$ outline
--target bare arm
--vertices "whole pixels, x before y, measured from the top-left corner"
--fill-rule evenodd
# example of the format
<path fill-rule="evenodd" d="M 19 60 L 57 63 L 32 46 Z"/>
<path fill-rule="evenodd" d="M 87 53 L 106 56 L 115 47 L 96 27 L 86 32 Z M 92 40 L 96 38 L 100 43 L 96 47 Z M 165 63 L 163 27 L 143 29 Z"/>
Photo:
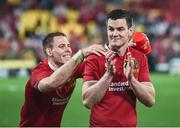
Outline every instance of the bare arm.
<path fill-rule="evenodd" d="M 101 101 L 101 100 L 105 94 L 107 89 L 108 89 L 109 85 L 110 84 L 112 79 L 112 75 L 108 74 L 108 72 L 106 72 L 103 76 L 98 82 L 96 81 L 97 82 L 93 81 L 88 81 L 83 84 L 82 92 L 83 98 L 83 103 L 86 107 L 90 109 L 91 108 L 96 104 Z"/>
<path fill-rule="evenodd" d="M 136 96 L 140 102 L 141 102 L 148 107 L 150 107 L 154 105 L 155 103 L 155 90 L 152 83 L 150 82 L 140 82 L 138 81 L 133 77 L 130 82 L 131 82 L 133 91 Z"/>
<path fill-rule="evenodd" d="M 124 73 L 126 77 L 131 84 L 132 89 L 138 100 L 148 107 L 150 107 L 154 105 L 155 103 L 155 90 L 152 83 L 150 82 L 140 82 L 137 80 L 135 78 L 133 74 L 133 67 L 134 67 L 133 63 L 131 59 L 131 55 L 128 55 L 128 62 L 126 67 L 124 67 Z"/>
<path fill-rule="evenodd" d="M 115 60 L 113 62 L 112 59 L 114 55 L 110 50 L 109 52 L 106 56 L 107 60 L 106 59 L 106 64 L 107 68 L 105 73 L 101 78 L 100 80 L 96 81 L 88 81 L 84 82 L 82 90 L 83 99 L 83 103 L 86 107 L 90 109 L 91 108 L 99 102 L 101 101 L 101 100 L 104 96 L 112 80 L 113 76 L 115 72 L 115 66 L 114 68 Z"/>
<path fill-rule="evenodd" d="M 104 48 L 100 45 L 93 45 L 78 51 L 69 61 L 55 71 L 54 72 L 53 74 L 48 77 L 45 78 L 41 80 L 40 81 L 38 84 L 38 88 L 41 92 L 45 92 L 54 90 L 59 87 L 60 87 L 70 78 L 74 71 L 77 66 L 83 61 L 84 57 L 87 57 L 89 54 L 94 53 L 98 55 L 103 54 L 104 54 Z"/>

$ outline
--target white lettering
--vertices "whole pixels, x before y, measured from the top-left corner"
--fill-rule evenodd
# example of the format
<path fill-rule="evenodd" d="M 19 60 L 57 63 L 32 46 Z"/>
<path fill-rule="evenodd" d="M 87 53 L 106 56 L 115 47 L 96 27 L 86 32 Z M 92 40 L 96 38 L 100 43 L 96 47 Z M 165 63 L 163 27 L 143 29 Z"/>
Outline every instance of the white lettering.
<path fill-rule="evenodd" d="M 125 91 L 130 90 L 128 81 L 124 82 L 114 82 L 113 84 L 113 82 L 109 85 L 109 89 L 107 90 L 112 91 Z"/>
<path fill-rule="evenodd" d="M 61 99 L 53 97 L 51 100 L 52 101 L 52 105 L 63 105 L 67 103 L 69 99 L 69 97 Z"/>

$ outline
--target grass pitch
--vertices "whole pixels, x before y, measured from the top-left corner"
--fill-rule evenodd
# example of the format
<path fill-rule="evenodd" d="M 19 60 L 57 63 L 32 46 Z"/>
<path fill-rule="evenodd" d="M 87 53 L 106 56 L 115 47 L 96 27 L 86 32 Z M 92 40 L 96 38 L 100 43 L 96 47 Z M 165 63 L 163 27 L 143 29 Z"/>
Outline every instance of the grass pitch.
<path fill-rule="evenodd" d="M 144 126 L 142 127 L 149 126 L 157 127 L 160 126 L 180 126 L 180 76 L 171 76 L 168 74 L 158 74 L 154 73 L 156 74 L 151 74 L 151 78 L 155 87 L 156 91 L 156 103 L 152 108 L 148 108 L 144 106 L 140 103 L 139 102 L 137 106 L 138 114 L 138 126 Z M 0 82 L 0 102 L 1 100 L 0 107 L 0 126 L 18 126 L 19 121 L 19 117 L 21 106 L 24 100 L 24 89 L 26 82 L 27 78 L 14 78 L 2 79 L 1 77 Z M 82 104 L 82 98 L 81 94 L 82 80 L 78 80 L 77 83 L 75 90 L 70 100 L 64 113 L 64 116 L 62 122 L 62 126 L 67 126 L 71 127 L 78 126 L 89 126 L 88 121 L 89 123 L 89 110 L 85 108 Z"/>

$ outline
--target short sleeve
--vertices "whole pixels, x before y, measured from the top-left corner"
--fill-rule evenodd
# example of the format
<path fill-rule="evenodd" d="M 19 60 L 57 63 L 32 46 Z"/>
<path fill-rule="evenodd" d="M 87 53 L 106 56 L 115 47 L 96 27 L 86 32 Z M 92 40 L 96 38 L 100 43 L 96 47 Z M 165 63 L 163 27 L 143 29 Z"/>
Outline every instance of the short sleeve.
<path fill-rule="evenodd" d="M 98 57 L 94 55 L 92 55 L 88 57 L 85 61 L 85 66 L 83 76 L 83 81 L 86 82 L 84 81 L 94 80 L 98 80 L 100 77 L 99 70 L 98 66 L 99 68 L 98 61 Z"/>
<path fill-rule="evenodd" d="M 144 54 L 141 60 L 141 62 L 139 76 L 138 80 L 141 82 L 151 82 L 150 77 L 150 75 L 148 67 L 148 65 L 147 58 Z"/>
<path fill-rule="evenodd" d="M 37 69 L 35 70 L 33 70 L 31 76 L 31 81 L 30 79 L 31 83 L 31 86 L 35 87 L 36 89 L 37 87 L 37 86 L 40 80 L 42 80 L 42 79 L 47 77 L 50 76 L 50 72 L 46 71 L 48 70 Z"/>

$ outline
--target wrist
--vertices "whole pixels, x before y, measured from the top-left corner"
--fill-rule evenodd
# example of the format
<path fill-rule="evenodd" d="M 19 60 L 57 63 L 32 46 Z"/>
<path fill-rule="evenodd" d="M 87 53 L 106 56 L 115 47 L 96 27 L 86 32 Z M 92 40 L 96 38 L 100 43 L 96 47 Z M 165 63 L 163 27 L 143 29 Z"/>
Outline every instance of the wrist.
<path fill-rule="evenodd" d="M 137 80 L 136 79 L 134 76 L 131 76 L 130 80 L 129 78 L 129 82 L 133 84 L 136 83 Z"/>
<path fill-rule="evenodd" d="M 106 78 L 111 79 L 112 79 L 114 75 L 111 73 L 106 71 L 104 75 Z"/>
<path fill-rule="evenodd" d="M 85 53 L 83 49 L 78 50 L 81 51 L 81 52 L 84 60 L 85 56 Z"/>
<path fill-rule="evenodd" d="M 82 50 L 79 50 L 72 58 L 75 62 L 79 64 L 80 63 L 84 60 L 84 55 Z"/>

